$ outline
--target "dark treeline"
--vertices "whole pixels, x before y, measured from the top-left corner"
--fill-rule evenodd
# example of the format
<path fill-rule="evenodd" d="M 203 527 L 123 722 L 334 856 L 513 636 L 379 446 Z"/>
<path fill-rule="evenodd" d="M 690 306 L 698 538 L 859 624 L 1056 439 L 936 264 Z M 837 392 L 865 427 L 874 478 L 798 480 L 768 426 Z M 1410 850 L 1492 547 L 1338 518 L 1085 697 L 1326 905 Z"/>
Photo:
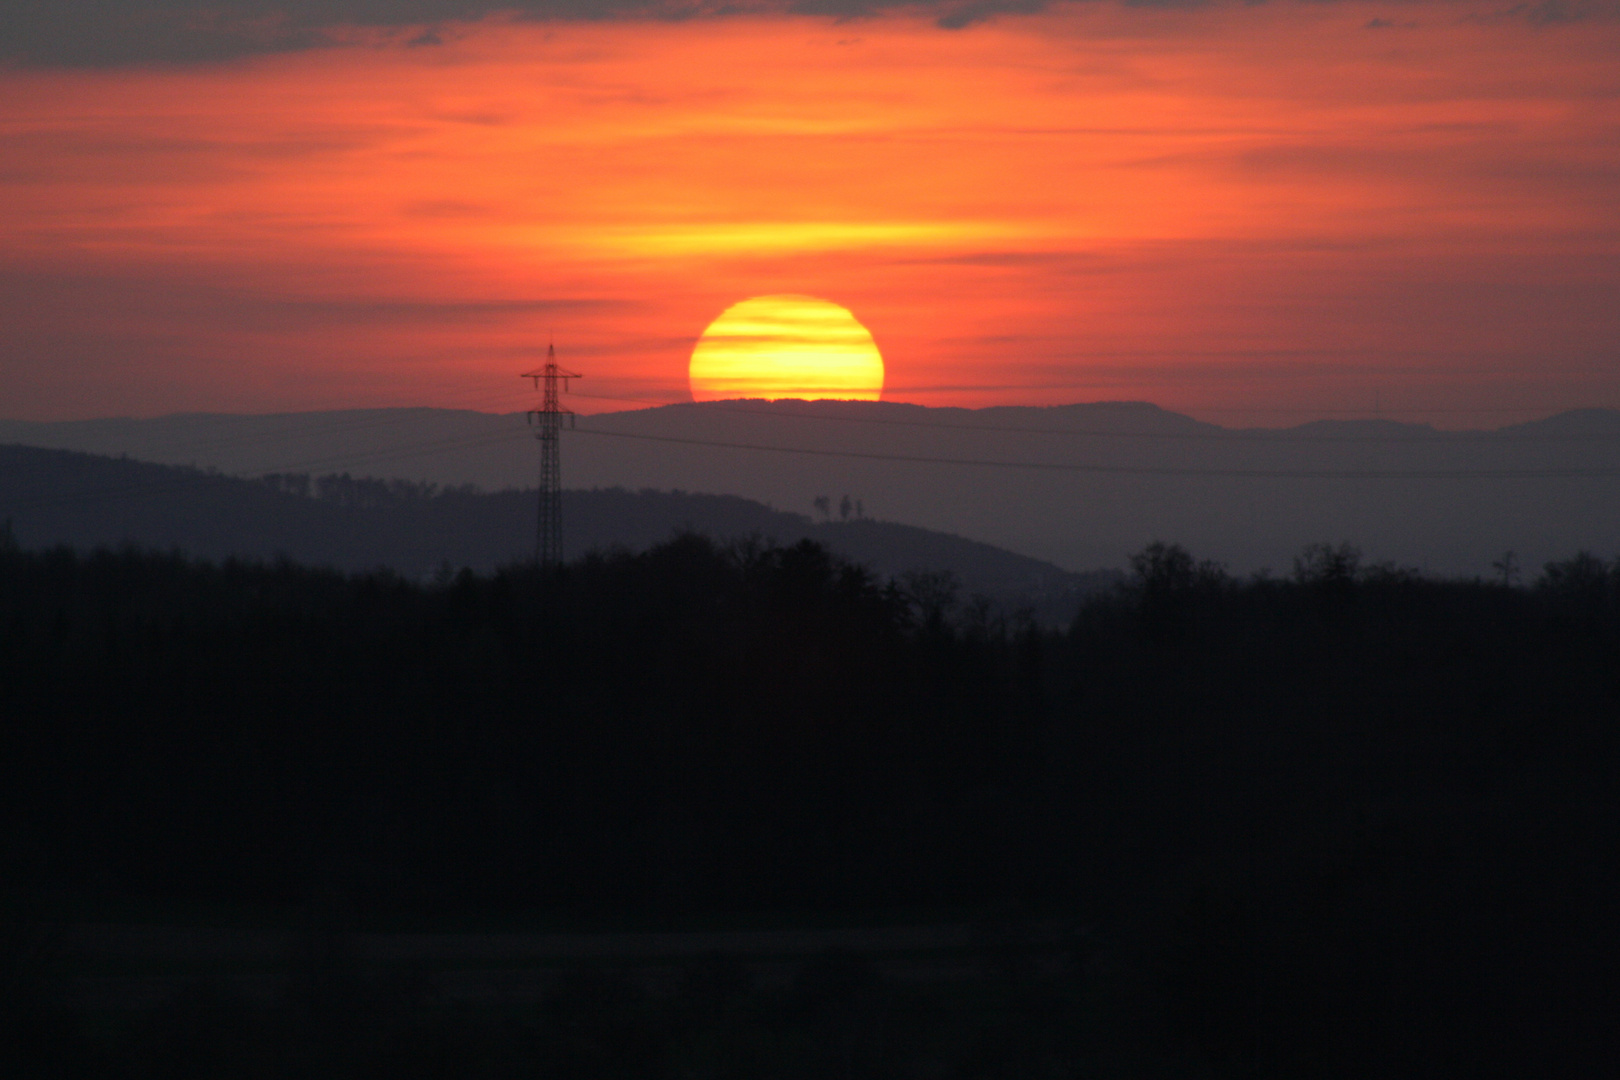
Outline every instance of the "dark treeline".
<path fill-rule="evenodd" d="M 440 498 L 453 499 L 479 495 L 482 490 L 475 484 L 447 485 L 396 478 L 354 477 L 347 472 L 339 474 L 312 475 L 308 473 L 268 473 L 260 477 L 260 483 L 274 492 L 335 502 L 345 506 L 369 508 L 390 507 L 420 503 Z"/>
<path fill-rule="evenodd" d="M 1531 584 L 1430 580 L 1389 567 L 1363 567 L 1349 547 L 1308 549 L 1287 579 L 1235 579 L 1171 546 L 1145 549 L 1128 588 L 1088 601 L 1065 632 L 957 606 L 943 578 L 882 582 L 814 546 L 718 545 L 687 535 L 640 554 L 595 555 L 549 573 L 528 565 L 421 586 L 387 574 L 348 576 L 282 564 L 207 563 L 138 551 L 0 550 L 1 871 L 13 892 L 97 912 L 134 904 L 296 909 L 328 896 L 373 925 L 447 925 L 489 917 L 635 926 L 765 912 L 871 917 L 1061 918 L 1085 929 L 1083 950 L 1062 982 L 1014 1009 L 1026 1043 L 1056 1057 L 1019 1075 L 1148 1075 L 1582 1075 L 1617 1050 L 1604 1005 L 1616 991 L 1617 707 L 1620 703 L 1620 565 L 1585 555 L 1549 567 Z M 929 1075 L 996 1075 L 984 1061 Z M 652 1015 L 619 999 L 625 1024 Z"/>

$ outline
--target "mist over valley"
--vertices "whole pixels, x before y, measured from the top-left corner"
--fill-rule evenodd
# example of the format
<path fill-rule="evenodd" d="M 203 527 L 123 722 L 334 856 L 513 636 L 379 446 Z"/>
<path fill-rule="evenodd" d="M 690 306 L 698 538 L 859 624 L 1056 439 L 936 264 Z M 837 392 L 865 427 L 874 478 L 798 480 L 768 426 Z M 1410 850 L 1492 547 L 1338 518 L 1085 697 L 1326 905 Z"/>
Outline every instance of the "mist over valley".
<path fill-rule="evenodd" d="M 1585 549 L 1608 550 L 1620 539 L 1620 412 L 1590 408 L 1493 430 L 1446 431 L 1388 420 L 1320 421 L 1282 429 L 1227 429 L 1141 403 L 953 409 L 880 402 L 701 402 L 582 417 L 563 437 L 564 486 L 572 490 L 619 487 L 739 496 L 785 512 L 813 515 L 817 497 L 858 499 L 866 517 L 958 535 L 1075 571 L 1122 568 L 1127 556 L 1153 540 L 1177 542 L 1238 572 L 1285 570 L 1307 543 L 1349 541 L 1370 558 L 1448 575 L 1481 574 L 1510 549 L 1529 567 Z M 496 490 L 534 486 L 536 454 L 522 416 L 435 409 L 394 409 L 251 416 L 211 414 L 48 423 L 0 422 L 0 441 L 77 450 L 257 477 L 267 473 L 348 473 Z"/>

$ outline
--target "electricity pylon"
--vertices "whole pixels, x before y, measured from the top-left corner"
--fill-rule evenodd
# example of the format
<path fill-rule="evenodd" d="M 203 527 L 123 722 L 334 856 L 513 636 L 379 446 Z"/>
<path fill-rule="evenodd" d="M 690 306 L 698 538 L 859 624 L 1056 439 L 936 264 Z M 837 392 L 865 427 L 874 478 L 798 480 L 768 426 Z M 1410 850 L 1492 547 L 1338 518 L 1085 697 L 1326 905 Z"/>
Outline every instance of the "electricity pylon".
<path fill-rule="evenodd" d="M 543 367 L 521 375 L 533 380 L 536 389 L 543 389 L 542 407 L 527 413 L 529 423 L 535 427 L 541 450 L 536 561 L 543 567 L 554 567 L 562 561 L 561 479 L 560 472 L 560 433 L 564 416 L 572 428 L 575 413 L 560 406 L 558 391 L 559 379 L 567 391 L 567 380 L 583 376 L 563 369 L 556 362 L 554 345 L 548 345 L 547 362 Z"/>

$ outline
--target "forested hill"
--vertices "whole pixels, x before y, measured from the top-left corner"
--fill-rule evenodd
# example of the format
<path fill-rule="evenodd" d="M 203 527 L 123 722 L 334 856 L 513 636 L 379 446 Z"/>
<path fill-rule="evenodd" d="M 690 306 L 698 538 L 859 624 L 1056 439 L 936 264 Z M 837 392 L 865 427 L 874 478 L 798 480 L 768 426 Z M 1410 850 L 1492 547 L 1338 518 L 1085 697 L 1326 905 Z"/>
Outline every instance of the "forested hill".
<path fill-rule="evenodd" d="M 479 920 L 689 921 L 955 913 L 987 928 L 977 956 L 908 956 L 898 972 L 844 962 L 801 971 L 784 991 L 734 964 L 643 975 L 583 970 L 541 1000 L 482 1007 L 436 999 L 431 967 L 346 968 L 338 931 L 315 939 L 274 1005 L 246 996 L 270 971 L 198 965 L 191 995 L 131 1006 L 112 969 L 67 955 L 55 969 L 25 964 L 0 910 L 0 1074 L 36 1077 L 265 1076 L 803 1077 L 1591 1077 L 1611 1073 L 1620 1040 L 1609 1006 L 1620 992 L 1615 851 L 1620 844 L 1620 566 L 1588 555 L 1548 568 L 1529 589 L 1362 568 L 1347 548 L 1308 550 L 1292 578 L 1236 580 L 1172 547 L 1143 550 L 1130 588 L 1088 599 L 1068 632 L 939 614 L 928 595 L 889 588 L 811 545 L 724 550 L 695 537 L 542 572 L 532 565 L 430 585 L 274 565 L 210 565 L 146 552 L 24 552 L 0 542 L 0 883 L 58 911 L 292 911 L 331 899 L 368 924 L 473 925 Z M 60 994 L 89 985 L 124 994 L 126 1016 L 52 1010 Z M 4 1067 L 24 1036 L 75 1069 Z M 1025 943 L 1026 919 L 1073 927 L 1056 955 Z M 210 1068 L 151 1068 L 151 1055 L 203 1049 L 222 1059 Z M 758 1067 L 732 1069 L 738 1044 L 757 1049 Z M 689 1068 L 696 1037 L 719 1051 Z"/>
<path fill-rule="evenodd" d="M 417 580 L 446 566 L 486 572 L 528 556 L 533 551 L 536 511 L 533 491 L 480 492 L 475 488 L 348 476 L 272 475 L 257 481 L 121 458 L 18 446 L 0 446 L 0 520 L 10 518 L 17 541 L 29 549 L 62 543 L 81 548 L 129 543 L 217 559 L 231 556 L 266 559 L 283 555 L 304 564 L 356 571 L 386 566 Z M 608 489 L 564 493 L 565 552 L 570 558 L 593 549 L 622 546 L 638 551 L 686 529 L 724 540 L 755 536 L 786 544 L 809 537 L 887 577 L 947 570 L 956 576 L 963 598 L 982 594 L 1008 607 L 1029 606 L 1048 621 L 1067 621 L 1080 595 L 1118 580 L 1118 573 L 1075 574 L 1035 559 L 949 534 L 865 518 L 829 504 L 825 521 L 776 510 L 746 498 L 691 493 Z"/>

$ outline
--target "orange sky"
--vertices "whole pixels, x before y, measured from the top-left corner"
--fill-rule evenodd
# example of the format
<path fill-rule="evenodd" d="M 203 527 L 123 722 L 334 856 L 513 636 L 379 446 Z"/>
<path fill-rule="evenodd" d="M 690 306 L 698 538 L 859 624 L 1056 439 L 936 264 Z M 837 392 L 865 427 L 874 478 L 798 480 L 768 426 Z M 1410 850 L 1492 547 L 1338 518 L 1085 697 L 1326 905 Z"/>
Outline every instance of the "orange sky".
<path fill-rule="evenodd" d="M 727 305 L 754 294 L 806 292 L 850 307 L 872 331 L 887 360 L 886 399 L 965 405 L 1141 398 L 1226 421 L 1293 422 L 1319 411 L 1385 409 L 1451 426 L 1486 426 L 1570 407 L 1620 403 L 1620 21 L 1533 24 L 1460 3 L 1345 3 L 1157 11 L 1089 3 L 947 31 L 920 17 L 833 19 L 765 15 L 673 22 L 526 23 L 497 19 L 450 27 L 439 46 L 407 47 L 404 34 L 354 33 L 348 45 L 195 66 L 102 70 L 32 67 L 0 69 L 0 416 L 33 419 L 412 404 L 523 409 L 525 371 L 553 333 L 587 411 L 686 398 L 686 361 L 696 334 Z"/>

